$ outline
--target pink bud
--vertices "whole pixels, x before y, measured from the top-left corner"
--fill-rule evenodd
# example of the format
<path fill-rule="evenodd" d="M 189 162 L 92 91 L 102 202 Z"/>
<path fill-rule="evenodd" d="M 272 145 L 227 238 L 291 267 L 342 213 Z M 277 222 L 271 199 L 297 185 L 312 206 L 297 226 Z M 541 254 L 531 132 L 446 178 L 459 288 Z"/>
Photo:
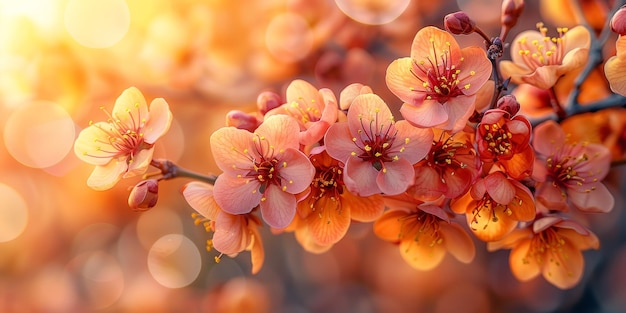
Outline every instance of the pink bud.
<path fill-rule="evenodd" d="M 625 35 L 626 33 L 626 5 L 624 6 L 623 6 L 615 13 L 611 19 L 610 24 L 611 30 L 616 33 L 620 35 Z"/>
<path fill-rule="evenodd" d="M 257 117 L 252 114 L 237 110 L 231 110 L 226 115 L 226 125 L 235 127 L 240 129 L 244 129 L 254 133 L 259 124 Z"/>
<path fill-rule="evenodd" d="M 258 95 L 257 100 L 257 107 L 260 113 L 264 115 L 269 111 L 280 106 L 283 102 L 281 96 L 274 92 L 270 91 L 264 91 Z"/>
<path fill-rule="evenodd" d="M 475 29 L 475 22 L 465 13 L 461 11 L 450 13 L 444 17 L 444 26 L 447 31 L 453 34 L 471 34 Z"/>
<path fill-rule="evenodd" d="M 157 202 L 158 198 L 158 181 L 155 179 L 148 179 L 141 182 L 134 186 L 130 193 L 128 200 L 129 207 L 134 211 L 145 211 L 155 206 Z"/>
<path fill-rule="evenodd" d="M 512 116 L 514 116 L 519 112 L 520 108 L 520 103 L 517 101 L 515 96 L 511 95 L 504 95 L 498 100 L 497 104 L 497 108 L 507 112 Z"/>
<path fill-rule="evenodd" d="M 514 27 L 516 23 L 524 8 L 524 0 L 504 0 L 502 3 L 501 24 L 508 28 Z"/>

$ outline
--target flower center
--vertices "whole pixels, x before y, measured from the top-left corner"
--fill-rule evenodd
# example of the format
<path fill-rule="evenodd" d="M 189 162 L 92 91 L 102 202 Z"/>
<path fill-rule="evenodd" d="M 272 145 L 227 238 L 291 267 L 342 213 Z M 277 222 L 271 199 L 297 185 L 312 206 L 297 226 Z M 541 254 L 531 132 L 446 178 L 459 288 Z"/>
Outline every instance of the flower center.
<path fill-rule="evenodd" d="M 360 157 L 364 162 L 370 162 L 376 170 L 386 172 L 384 163 L 394 161 L 399 159 L 398 155 L 393 155 L 392 145 L 395 141 L 397 132 L 393 126 L 393 120 L 388 124 L 378 122 L 378 111 L 375 111 L 376 115 L 374 119 L 369 121 L 369 127 L 366 129 L 364 124 L 363 117 L 359 116 L 362 128 L 357 131 L 361 136 L 352 138 L 352 140 L 361 152 L 352 151 L 351 155 Z M 401 147 L 398 152 L 403 152 L 405 147 Z M 405 142 L 409 142 L 409 138 L 405 138 Z"/>
<path fill-rule="evenodd" d="M 550 176 L 554 179 L 553 183 L 561 187 L 563 195 L 565 196 L 565 188 L 572 188 L 572 186 L 580 187 L 582 192 L 591 192 L 597 188 L 592 185 L 600 180 L 594 176 L 600 171 L 589 167 L 589 162 L 592 162 L 590 156 L 583 151 L 583 146 L 575 144 L 565 144 L 554 154 L 546 159 L 546 165 Z"/>
<path fill-rule="evenodd" d="M 532 70 L 545 65 L 561 65 L 565 52 L 564 47 L 565 45 L 564 36 L 567 32 L 569 28 L 557 28 L 558 37 L 547 37 L 547 29 L 543 23 L 537 23 L 537 27 L 539 31 L 543 36 L 543 40 L 532 40 L 529 44 L 527 38 L 523 38 L 518 41 L 519 53 L 527 67 Z"/>
<path fill-rule="evenodd" d="M 415 213 L 407 215 L 403 220 L 399 237 L 403 238 L 406 236 L 413 236 L 413 241 L 417 244 L 425 244 L 432 247 L 438 244 L 442 244 L 444 240 L 441 236 L 439 229 L 439 222 L 442 220 L 433 215 L 418 209 Z"/>
<path fill-rule="evenodd" d="M 465 151 L 459 151 L 467 149 L 467 145 L 461 142 L 453 141 L 453 137 L 449 137 L 445 140 L 433 141 L 433 147 L 431 148 L 431 152 L 428 156 L 428 162 L 430 166 L 435 166 L 440 173 L 452 166 L 463 169 L 468 165 L 456 158 L 457 154 L 467 152 Z"/>
<path fill-rule="evenodd" d="M 490 222 L 498 223 L 499 219 L 498 214 L 503 213 L 508 217 L 513 215 L 512 206 L 520 206 L 523 204 L 523 200 L 516 195 L 510 203 L 506 204 L 498 203 L 494 200 L 486 192 L 482 199 L 478 200 L 476 207 L 472 211 L 473 216 L 472 218 L 470 227 L 474 230 L 479 229 L 475 226 L 480 226 L 480 224 L 485 224 L 481 226 L 483 230 L 488 227 Z M 480 213 L 489 215 L 488 218 L 483 218 Z"/>
<path fill-rule="evenodd" d="M 508 159 L 512 158 L 514 154 L 512 140 L 513 137 L 506 124 L 500 125 L 498 122 L 493 124 L 483 124 L 483 127 L 479 127 L 479 133 L 484 141 L 486 142 L 486 148 L 491 154 L 500 159 Z"/>
<path fill-rule="evenodd" d="M 558 267 L 567 266 L 566 259 L 568 259 L 568 255 L 564 252 L 565 240 L 559 235 L 557 230 L 552 227 L 537 234 L 532 238 L 529 250 L 525 257 L 521 260 L 525 264 L 529 264 L 531 259 L 534 259 L 536 263 L 540 265 L 547 261 L 554 264 Z M 573 275 L 572 271 L 566 269 L 568 275 Z M 547 260 L 543 257 L 548 256 Z M 548 255 L 545 253 L 551 253 Z"/>
<path fill-rule="evenodd" d="M 101 143 L 112 147 L 113 151 L 104 150 L 101 146 L 97 145 L 95 150 L 109 154 L 108 156 L 94 156 L 97 157 L 116 157 L 126 155 L 130 156 L 128 163 L 132 162 L 135 154 L 140 150 L 152 147 L 152 144 L 145 143 L 143 139 L 144 134 L 141 130 L 146 121 L 145 118 L 142 119 L 139 109 L 137 111 L 137 117 L 133 116 L 133 112 L 128 108 L 124 111 L 128 114 L 127 122 L 123 122 L 120 116 L 114 116 L 102 107 L 99 108 L 109 117 L 107 121 L 109 125 L 103 126 L 90 122 L 90 125 L 93 125 L 102 131 L 107 137 L 106 141 L 101 139 L 95 139 L 95 143 Z M 139 104 L 135 104 L 135 108 L 139 108 Z M 140 124 L 136 124 L 135 120 L 140 121 Z"/>
<path fill-rule="evenodd" d="M 430 40 L 432 47 L 433 54 L 439 58 L 434 60 L 429 56 L 419 61 L 413 59 L 413 67 L 411 70 L 412 75 L 422 82 L 422 92 L 427 92 L 426 100 L 436 100 L 443 104 L 451 98 L 461 95 L 463 91 L 458 87 L 462 84 L 459 75 L 461 71 L 456 64 L 451 64 L 450 56 L 450 52 L 447 48 L 438 52 L 433 37 Z M 462 88 L 466 89 L 470 89 L 470 84 L 464 84 Z M 446 46 L 450 47 L 450 42 L 446 42 Z M 470 75 L 475 75 L 475 71 L 471 71 Z M 463 58 L 461 58 L 460 62 L 463 62 Z M 420 71 L 420 75 L 416 74 Z"/>
<path fill-rule="evenodd" d="M 264 137 L 254 133 L 253 141 L 256 154 L 251 154 L 249 150 L 244 148 L 243 152 L 252 163 L 252 167 L 245 176 L 248 180 L 256 180 L 260 183 L 259 192 L 264 193 L 269 184 L 281 185 L 281 177 L 279 173 L 279 170 L 287 167 L 287 162 L 283 162 L 281 163 L 279 159 L 275 157 L 275 150 L 273 146 L 268 143 Z M 284 191 L 288 188 L 284 185 L 281 189 Z M 244 177 L 238 174 L 238 177 L 242 178 Z M 265 197 L 260 200 L 264 201 Z M 283 149 L 278 152 L 283 152 Z M 289 183 L 293 183 L 291 180 Z"/>
<path fill-rule="evenodd" d="M 318 105 L 314 98 L 307 102 L 303 97 L 299 97 L 297 101 L 292 101 L 286 109 L 285 109 L 288 113 L 291 116 L 302 122 L 302 124 L 306 124 L 306 123 L 319 120 L 321 115 Z"/>

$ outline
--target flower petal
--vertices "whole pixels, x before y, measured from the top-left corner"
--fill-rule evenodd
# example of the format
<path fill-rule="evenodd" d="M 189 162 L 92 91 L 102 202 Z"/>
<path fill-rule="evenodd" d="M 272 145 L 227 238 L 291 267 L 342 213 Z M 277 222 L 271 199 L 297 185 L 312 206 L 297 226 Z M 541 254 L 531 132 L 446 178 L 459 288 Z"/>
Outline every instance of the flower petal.
<path fill-rule="evenodd" d="M 476 237 L 485 242 L 496 241 L 500 240 L 512 231 L 518 225 L 518 221 L 505 213 L 505 207 L 501 205 L 496 206 L 492 203 L 491 205 L 487 204 L 480 207 L 480 211 L 474 213 L 468 212 L 466 215 L 467 222 Z"/>
<path fill-rule="evenodd" d="M 274 115 L 265 119 L 261 125 L 255 130 L 255 134 L 267 141 L 269 144 L 277 149 L 285 149 L 290 148 L 299 149 L 299 137 L 300 127 L 297 121 L 293 117 L 286 115 Z"/>
<path fill-rule="evenodd" d="M 122 92 L 122 94 L 116 99 L 115 104 L 111 113 L 113 118 L 125 125 L 130 129 L 139 129 L 145 122 L 149 115 L 147 103 L 142 93 L 135 87 L 130 87 Z"/>
<path fill-rule="evenodd" d="M 407 212 L 402 211 L 398 210 L 392 210 L 384 213 L 380 218 L 376 220 L 373 226 L 373 230 L 376 235 L 377 236 L 382 239 L 394 243 L 400 242 L 402 230 L 402 220 L 407 216 Z"/>
<path fill-rule="evenodd" d="M 251 233 L 252 241 L 252 247 L 250 248 L 251 254 L 251 261 L 252 265 L 251 274 L 257 274 L 263 266 L 264 260 L 264 248 L 261 237 L 260 233 L 257 228 L 256 224 L 249 223 L 248 228 Z"/>
<path fill-rule="evenodd" d="M 395 161 L 389 162 L 385 162 L 381 171 L 379 171 L 376 177 L 376 183 L 383 194 L 390 195 L 396 195 L 405 192 L 415 179 L 415 173 L 412 164 L 407 160 L 402 158 Z"/>
<path fill-rule="evenodd" d="M 144 127 L 142 128 L 144 141 L 147 143 L 153 144 L 159 138 L 165 134 L 169 129 L 173 119 L 173 115 L 170 110 L 167 102 L 161 98 L 155 98 L 150 105 L 150 112 L 149 118 Z"/>
<path fill-rule="evenodd" d="M 485 84 L 490 77 L 492 72 L 491 63 L 487 57 L 483 48 L 473 46 L 462 48 L 463 62 L 460 63 L 459 70 L 459 86 L 468 86 L 468 89 L 462 88 L 461 91 L 466 95 L 475 95 L 481 87 Z"/>
<path fill-rule="evenodd" d="M 122 174 L 127 171 L 128 165 L 124 159 L 115 159 L 104 165 L 98 165 L 95 167 L 87 181 L 88 186 L 95 190 L 107 190 L 111 188 L 122 178 Z"/>
<path fill-rule="evenodd" d="M 541 273 L 541 269 L 540 264 L 538 264 L 535 258 L 529 255 L 532 241 L 529 237 L 525 239 L 521 239 L 519 243 L 512 250 L 509 257 L 509 263 L 511 270 L 513 274 L 518 280 L 523 281 L 527 281 L 537 276 Z"/>
<path fill-rule="evenodd" d="M 533 129 L 533 146 L 536 152 L 543 155 L 549 155 L 553 154 L 557 147 L 561 146 L 565 141 L 565 134 L 561 127 L 554 121 L 549 120 L 540 124 Z"/>
<path fill-rule="evenodd" d="M 286 149 L 283 154 L 277 166 L 279 167 L 279 176 L 281 179 L 281 185 L 284 186 L 286 192 L 293 194 L 299 193 L 305 190 L 310 185 L 315 173 L 315 169 L 308 158 L 301 151 L 294 149 Z"/>
<path fill-rule="evenodd" d="M 420 106 L 427 96 L 426 92 L 427 90 L 423 87 L 422 82 L 419 78 L 426 79 L 426 77 L 416 77 L 416 75 L 421 75 L 421 72 L 413 73 L 414 60 L 409 57 L 395 59 L 388 67 L 386 73 L 386 83 L 390 91 L 401 100 L 414 106 Z"/>
<path fill-rule="evenodd" d="M 258 181 L 254 180 L 249 181 L 243 178 L 232 177 L 225 174 L 221 174 L 216 179 L 213 190 L 214 194 L 214 198 L 219 207 L 226 212 L 232 214 L 241 214 L 248 213 L 261 202 L 262 195 L 259 191 L 260 185 Z"/>
<path fill-rule="evenodd" d="M 316 243 L 323 245 L 327 245 L 334 244 L 344 237 L 350 225 L 350 212 L 349 207 L 343 206 L 343 200 L 341 200 L 329 197 L 321 197 L 316 203 L 316 212 L 309 215 L 306 219 L 310 233 L 313 237 Z"/>
<path fill-rule="evenodd" d="M 447 50 L 448 64 L 459 64 L 462 56 L 460 47 L 453 36 L 448 32 L 433 26 L 428 26 L 420 29 L 416 34 L 412 43 L 410 56 L 413 60 L 420 61 L 424 59 L 430 59 L 431 62 L 438 64 L 442 53 Z"/>
<path fill-rule="evenodd" d="M 528 228 L 517 228 L 500 240 L 496 241 L 492 241 L 487 243 L 487 251 L 492 252 L 501 249 L 511 249 L 518 245 L 519 242 L 524 239 L 530 239 L 533 235 L 532 231 Z"/>
<path fill-rule="evenodd" d="M 361 136 L 362 142 L 370 138 L 374 138 L 374 135 L 382 129 L 386 129 L 393 121 L 393 116 L 387 104 L 376 94 L 363 94 L 356 97 L 353 101 L 347 115 L 350 132 L 353 136 L 357 137 Z"/>
<path fill-rule="evenodd" d="M 506 178 L 502 172 L 493 172 L 485 177 L 483 180 L 485 184 L 489 196 L 499 204 L 507 205 L 512 201 L 516 194 L 515 188 L 511 182 Z"/>
<path fill-rule="evenodd" d="M 533 72 L 526 67 L 517 64 L 511 61 L 506 60 L 502 60 L 499 64 L 502 75 L 505 79 L 510 78 L 512 83 L 519 84 L 525 83 L 521 79 L 522 76 L 528 75 Z M 513 56 L 513 51 L 512 54 Z"/>
<path fill-rule="evenodd" d="M 547 249 L 542 271 L 544 278 L 552 284 L 561 289 L 568 289 L 574 287 L 581 280 L 584 267 L 584 259 L 580 250 L 566 240 L 559 249 Z"/>
<path fill-rule="evenodd" d="M 414 185 L 410 189 L 415 195 L 421 199 L 436 199 L 447 191 L 450 186 L 450 182 L 442 183 L 442 178 L 437 171 L 433 168 L 424 164 L 424 165 L 415 167 L 415 178 Z"/>
<path fill-rule="evenodd" d="M 425 100 L 418 105 L 416 105 L 405 103 L 401 106 L 400 111 L 405 120 L 418 127 L 432 127 L 444 123 L 448 121 L 448 111 L 436 100 Z"/>
<path fill-rule="evenodd" d="M 110 144 L 110 137 L 107 133 L 111 128 L 111 124 L 104 122 L 97 122 L 82 130 L 75 141 L 74 146 L 74 151 L 76 155 L 81 161 L 94 165 L 105 165 L 109 163 L 115 155 L 120 152 Z"/>
<path fill-rule="evenodd" d="M 220 209 L 213 197 L 213 185 L 207 183 L 196 181 L 192 181 L 183 186 L 182 193 L 185 199 L 190 206 L 202 216 L 210 220 L 215 220 Z"/>
<path fill-rule="evenodd" d="M 260 205 L 262 218 L 269 226 L 278 229 L 282 229 L 288 226 L 294 218 L 296 211 L 296 199 L 294 195 L 283 191 L 277 185 L 269 184 L 263 196 L 266 199 L 261 201 Z"/>
<path fill-rule="evenodd" d="M 130 160 L 129 164 L 127 171 L 122 178 L 126 178 L 144 174 L 149 166 L 152 160 L 154 149 L 154 147 L 147 149 L 142 149 Z"/>
<path fill-rule="evenodd" d="M 337 160 L 344 165 L 352 156 L 351 153 L 357 149 L 354 142 L 351 140 L 352 136 L 347 122 L 342 122 L 331 125 L 326 134 L 324 139 L 326 150 L 331 157 Z"/>
<path fill-rule="evenodd" d="M 394 124 L 396 132 L 395 139 L 390 150 L 390 151 L 398 151 L 398 156 L 407 160 L 413 165 L 423 159 L 430 150 L 433 139 L 433 133 L 432 129 L 426 128 L 417 128 L 406 121 L 402 120 Z"/>
<path fill-rule="evenodd" d="M 544 182 L 539 183 L 536 188 L 535 195 L 536 199 L 544 205 L 551 210 L 568 211 L 568 207 L 565 195 L 560 187 L 556 185 L 551 179 Z"/>
<path fill-rule="evenodd" d="M 360 196 L 368 196 L 381 193 L 378 183 L 374 184 L 373 182 L 377 181 L 377 176 L 379 172 L 374 168 L 370 162 L 364 162 L 357 158 L 351 156 L 348 160 L 344 168 L 344 181 L 350 192 Z M 352 183 L 348 185 L 347 180 Z"/>
<path fill-rule="evenodd" d="M 211 151 L 215 162 L 220 169 L 225 173 L 231 175 L 246 175 L 253 167 L 252 159 L 257 158 L 257 151 L 252 144 L 253 134 L 246 130 L 240 129 L 233 127 L 224 127 L 217 130 L 211 135 L 210 140 Z"/>
<path fill-rule="evenodd" d="M 626 49 L 626 36 L 621 36 L 617 39 L 616 46 L 616 51 L 617 55 L 610 58 L 605 62 L 604 69 L 605 74 L 606 78 L 609 82 L 611 90 L 621 95 L 626 95 L 626 59 L 625 55 Z"/>
<path fill-rule="evenodd" d="M 474 104 L 476 97 L 475 95 L 467 96 L 462 96 L 460 95 L 449 100 L 442 105 L 448 117 L 447 121 L 439 125 L 436 125 L 437 128 L 448 130 L 452 133 L 455 133 L 462 130 L 466 125 L 469 119 L 475 111 L 475 106 Z"/>
<path fill-rule="evenodd" d="M 578 192 L 570 190 L 567 193 L 568 197 L 574 206 L 581 210 L 586 212 L 607 213 L 613 209 L 615 202 L 614 197 L 604 184 L 599 183 L 595 185 L 596 189 L 589 192 Z"/>
<path fill-rule="evenodd" d="M 373 195 L 365 197 L 356 196 L 346 190 L 341 196 L 342 205 L 345 207 L 349 207 L 351 219 L 360 222 L 372 222 L 382 215 L 385 207 L 382 196 L 378 195 Z"/>
<path fill-rule="evenodd" d="M 453 255 L 458 260 L 463 263 L 469 263 L 475 258 L 475 249 L 474 242 L 467 232 L 459 225 L 455 223 L 450 223 L 442 222 L 438 225 L 440 226 L 441 235 L 443 239 L 443 243 L 446 247 L 449 253 Z"/>
<path fill-rule="evenodd" d="M 415 226 L 410 226 L 413 228 L 404 235 L 403 236 L 400 245 L 400 251 L 403 258 L 407 263 L 416 269 L 426 271 L 434 268 L 442 261 L 446 253 L 446 249 L 442 244 L 438 243 L 434 236 L 434 232 L 422 232 L 418 234 L 419 229 L 419 225 Z"/>
<path fill-rule="evenodd" d="M 219 212 L 215 221 L 215 231 L 212 240 L 214 248 L 218 251 L 225 254 L 235 254 L 244 250 L 248 244 L 248 241 L 246 237 L 246 219 L 244 215 L 234 215 L 223 212 Z"/>

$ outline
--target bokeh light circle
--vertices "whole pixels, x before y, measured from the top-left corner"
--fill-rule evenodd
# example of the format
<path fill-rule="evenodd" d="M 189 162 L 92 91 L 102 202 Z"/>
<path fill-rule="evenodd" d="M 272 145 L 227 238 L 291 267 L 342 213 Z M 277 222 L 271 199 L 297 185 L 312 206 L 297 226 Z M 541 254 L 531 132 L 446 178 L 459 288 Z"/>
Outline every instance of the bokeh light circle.
<path fill-rule="evenodd" d="M 112 46 L 121 40 L 125 36 L 129 29 L 130 25 L 130 12 L 128 6 L 124 0 L 69 0 L 66 5 L 64 17 L 65 27 L 74 40 L 84 46 L 92 48 L 106 48 Z"/>
<path fill-rule="evenodd" d="M 201 256 L 195 244 L 188 238 L 179 234 L 168 234 L 157 240 L 152 246 L 148 255 L 148 268 L 150 273 L 155 280 L 162 285 L 169 288 L 179 288 L 184 287 L 190 284 L 198 277 L 201 267 Z"/>
<path fill-rule="evenodd" d="M 26 202 L 18 192 L 12 188 L 4 184 L 0 184 L 0 242 L 5 242 L 13 240 L 23 232 L 28 222 L 28 210 Z"/>
<path fill-rule="evenodd" d="M 313 32 L 309 26 L 307 21 L 300 15 L 293 13 L 284 13 L 274 16 L 266 28 L 265 37 L 266 47 L 273 56 L 279 60 L 286 62 L 295 62 L 300 60 L 308 55 L 312 48 L 314 36 Z"/>
<path fill-rule="evenodd" d="M 4 141 L 7 149 L 11 156 L 24 165 L 35 168 L 44 168 L 52 166 L 61 161 L 72 148 L 75 136 L 75 126 L 71 117 L 62 107 L 55 103 L 47 101 L 36 101 L 15 110 L 7 120 L 4 130 Z"/>
<path fill-rule="evenodd" d="M 397 18 L 406 10 L 410 3 L 410 0 L 335 0 L 336 4 L 343 13 L 354 20 L 360 23 L 370 25 L 380 25 L 389 23 Z"/>

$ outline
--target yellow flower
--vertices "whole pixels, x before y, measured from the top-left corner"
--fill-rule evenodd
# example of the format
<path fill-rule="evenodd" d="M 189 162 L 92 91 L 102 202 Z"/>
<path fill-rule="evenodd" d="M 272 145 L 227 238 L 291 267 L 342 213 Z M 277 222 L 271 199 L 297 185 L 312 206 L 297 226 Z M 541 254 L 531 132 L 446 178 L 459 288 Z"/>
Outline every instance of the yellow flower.
<path fill-rule="evenodd" d="M 154 99 L 150 105 L 150 111 L 143 95 L 136 87 L 130 87 L 119 96 L 111 113 L 107 112 L 109 119 L 105 122 L 90 123 L 90 126 L 82 130 L 75 142 L 74 151 L 78 158 L 85 162 L 97 166 L 87 180 L 87 185 L 96 190 L 104 190 L 112 188 L 120 179 L 144 174 L 152 159 L 154 142 L 169 130 L 173 116 L 166 101 L 161 98 Z"/>

